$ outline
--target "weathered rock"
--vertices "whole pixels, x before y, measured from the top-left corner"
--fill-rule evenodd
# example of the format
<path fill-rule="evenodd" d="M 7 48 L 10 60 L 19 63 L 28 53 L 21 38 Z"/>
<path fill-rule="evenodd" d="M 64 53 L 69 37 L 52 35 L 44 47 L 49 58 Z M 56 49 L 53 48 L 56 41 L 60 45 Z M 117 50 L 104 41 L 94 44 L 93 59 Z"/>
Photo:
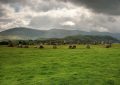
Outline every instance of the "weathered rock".
<path fill-rule="evenodd" d="M 86 47 L 88 49 L 90 49 L 90 45 L 88 43 Z"/>
<path fill-rule="evenodd" d="M 45 47 L 42 45 L 40 45 L 39 48 L 42 49 Z"/>
<path fill-rule="evenodd" d="M 53 45 L 53 49 L 57 49 L 57 45 Z"/>

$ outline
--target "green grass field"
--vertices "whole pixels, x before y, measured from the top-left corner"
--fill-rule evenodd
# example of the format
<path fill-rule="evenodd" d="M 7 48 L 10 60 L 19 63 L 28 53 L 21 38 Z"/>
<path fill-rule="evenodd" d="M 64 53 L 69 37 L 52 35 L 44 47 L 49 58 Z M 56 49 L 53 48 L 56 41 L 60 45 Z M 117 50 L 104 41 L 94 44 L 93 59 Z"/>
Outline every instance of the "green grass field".
<path fill-rule="evenodd" d="M 44 49 L 32 48 L 9 48 L 5 46 L 0 46 L 0 85 L 120 85 L 120 45 L 115 45 L 111 48 L 105 48 L 102 46 L 94 46 L 93 45 L 91 49 L 86 49 L 84 45 L 81 45 L 77 46 L 77 49 L 70 49 L 69 50 L 67 46 L 61 46 L 57 47 L 60 49 L 52 49 L 51 46 L 46 46 L 46 48 Z"/>

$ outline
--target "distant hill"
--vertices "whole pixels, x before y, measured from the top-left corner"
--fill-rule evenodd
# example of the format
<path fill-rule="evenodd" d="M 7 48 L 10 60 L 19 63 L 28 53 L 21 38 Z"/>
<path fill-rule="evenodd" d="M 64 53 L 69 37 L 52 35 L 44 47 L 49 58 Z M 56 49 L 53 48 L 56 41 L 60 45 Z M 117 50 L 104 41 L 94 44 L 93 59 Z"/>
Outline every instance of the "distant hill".
<path fill-rule="evenodd" d="M 37 30 L 26 28 L 20 27 L 22 28 L 15 28 L 7 30 L 0 32 L 0 36 L 7 39 L 7 38 L 12 39 L 33 39 L 38 38 L 38 36 L 43 37 L 44 37 L 45 31 L 40 30 L 42 31 L 38 30 Z"/>
<path fill-rule="evenodd" d="M 31 39 L 35 40 L 33 39 L 49 38 L 63 38 L 68 36 L 81 35 L 79 34 L 84 35 L 103 35 L 101 36 L 106 35 L 111 36 L 120 40 L 120 33 L 116 33 L 102 32 L 94 32 L 96 31 L 92 32 L 88 32 L 77 30 L 70 30 L 58 29 L 44 30 L 39 30 L 27 28 L 21 27 L 17 28 L 15 28 L 7 30 L 0 32 L 0 37 L 1 41 L 3 39 L 16 39 L 14 40 L 18 39 L 22 39 L 24 40 Z"/>
<path fill-rule="evenodd" d="M 110 36 L 106 36 L 102 35 L 98 36 L 100 35 L 78 35 L 74 36 L 70 36 L 63 38 L 66 40 L 80 41 L 83 41 L 81 42 L 86 41 L 84 42 L 90 41 L 92 42 L 97 41 L 101 41 L 99 42 L 103 41 L 107 41 L 106 42 L 110 41 L 115 42 L 119 42 L 119 40 Z"/>
<path fill-rule="evenodd" d="M 56 29 L 46 30 L 39 30 L 27 28 L 20 27 L 22 28 L 15 28 L 7 30 L 0 32 L 0 39 L 24 39 L 22 40 L 30 39 L 34 39 L 49 38 L 61 38 L 72 35 L 76 35 L 80 33 L 76 30 L 71 31 L 71 30 Z"/>
<path fill-rule="evenodd" d="M 84 32 L 84 31 L 80 33 L 83 35 L 98 35 L 107 36 L 111 36 L 119 40 L 120 40 L 120 33 L 115 33 L 103 32 L 91 31 L 93 32 Z"/>

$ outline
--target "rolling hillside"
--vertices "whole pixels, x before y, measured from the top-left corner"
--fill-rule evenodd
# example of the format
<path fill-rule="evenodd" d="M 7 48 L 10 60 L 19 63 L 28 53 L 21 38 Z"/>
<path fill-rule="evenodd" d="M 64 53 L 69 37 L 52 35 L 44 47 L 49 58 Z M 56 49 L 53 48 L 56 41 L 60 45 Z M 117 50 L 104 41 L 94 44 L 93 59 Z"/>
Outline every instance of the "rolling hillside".
<path fill-rule="evenodd" d="M 102 35 L 102 36 L 104 35 L 111 36 L 120 40 L 120 33 L 116 33 L 102 32 L 94 32 L 96 31 L 92 32 L 88 32 L 77 30 L 70 30 L 58 29 L 44 30 L 39 30 L 27 28 L 22 27 L 16 28 L 15 28 L 7 30 L 0 32 L 0 37 L 1 41 L 3 39 L 24 39 L 22 40 L 31 39 L 35 40 L 33 39 L 48 38 L 63 38 L 69 36 L 80 35 L 78 34 L 85 35 Z"/>

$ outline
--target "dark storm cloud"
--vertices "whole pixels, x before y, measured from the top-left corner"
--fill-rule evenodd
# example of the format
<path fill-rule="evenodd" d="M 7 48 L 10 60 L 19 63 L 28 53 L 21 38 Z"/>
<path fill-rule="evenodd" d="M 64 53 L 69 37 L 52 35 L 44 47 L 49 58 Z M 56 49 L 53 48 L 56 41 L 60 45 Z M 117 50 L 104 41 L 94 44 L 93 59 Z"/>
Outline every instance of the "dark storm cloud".
<path fill-rule="evenodd" d="M 5 4 L 8 3 L 26 3 L 28 1 L 26 0 L 0 0 L 0 2 Z"/>
<path fill-rule="evenodd" d="M 7 11 L 6 9 L 14 8 L 13 9 L 17 12 L 21 9 L 19 8 L 22 4 L 22 6 L 26 4 L 27 4 L 27 0 L 0 0 L 0 17 L 5 16 L 7 16 L 5 15 L 9 13 L 8 9 Z M 9 7 L 9 8 L 6 7 L 10 6 Z"/>
<path fill-rule="evenodd" d="M 0 0 L 0 31 L 6 29 L 18 26 L 28 26 L 39 29 L 52 29 L 53 27 L 57 29 L 78 29 L 86 31 L 89 31 L 94 30 L 102 32 L 103 31 L 108 32 L 106 31 L 113 32 L 118 32 L 120 31 L 119 27 L 120 19 L 120 0 Z"/>
<path fill-rule="evenodd" d="M 62 6 L 58 4 L 62 1 L 64 1 L 64 3 L 69 2 L 75 3 L 73 4 L 80 6 L 78 5 L 83 6 L 84 6 L 88 8 L 89 9 L 90 9 L 95 12 L 100 13 L 114 15 L 120 15 L 120 0 L 42 0 L 43 2 L 43 4 L 40 4 L 40 8 L 39 5 L 36 9 L 34 6 L 35 4 L 33 5 L 32 3 L 36 2 L 33 0 L 0 0 L 0 3 L 4 3 L 4 4 L 8 3 L 9 4 L 18 3 L 22 5 L 31 5 L 32 8 L 38 11 L 41 10 L 46 11 L 52 9 L 50 8 L 54 8 L 60 6 L 58 7 Z M 53 2 L 58 2 L 54 4 Z M 58 6 L 55 6 L 56 5 Z"/>
<path fill-rule="evenodd" d="M 68 1 L 69 3 L 69 1 L 77 5 L 84 6 L 88 8 L 89 9 L 90 9 L 95 12 L 100 13 L 108 14 L 113 15 L 120 15 L 120 0 L 62 0 L 64 1 Z"/>

